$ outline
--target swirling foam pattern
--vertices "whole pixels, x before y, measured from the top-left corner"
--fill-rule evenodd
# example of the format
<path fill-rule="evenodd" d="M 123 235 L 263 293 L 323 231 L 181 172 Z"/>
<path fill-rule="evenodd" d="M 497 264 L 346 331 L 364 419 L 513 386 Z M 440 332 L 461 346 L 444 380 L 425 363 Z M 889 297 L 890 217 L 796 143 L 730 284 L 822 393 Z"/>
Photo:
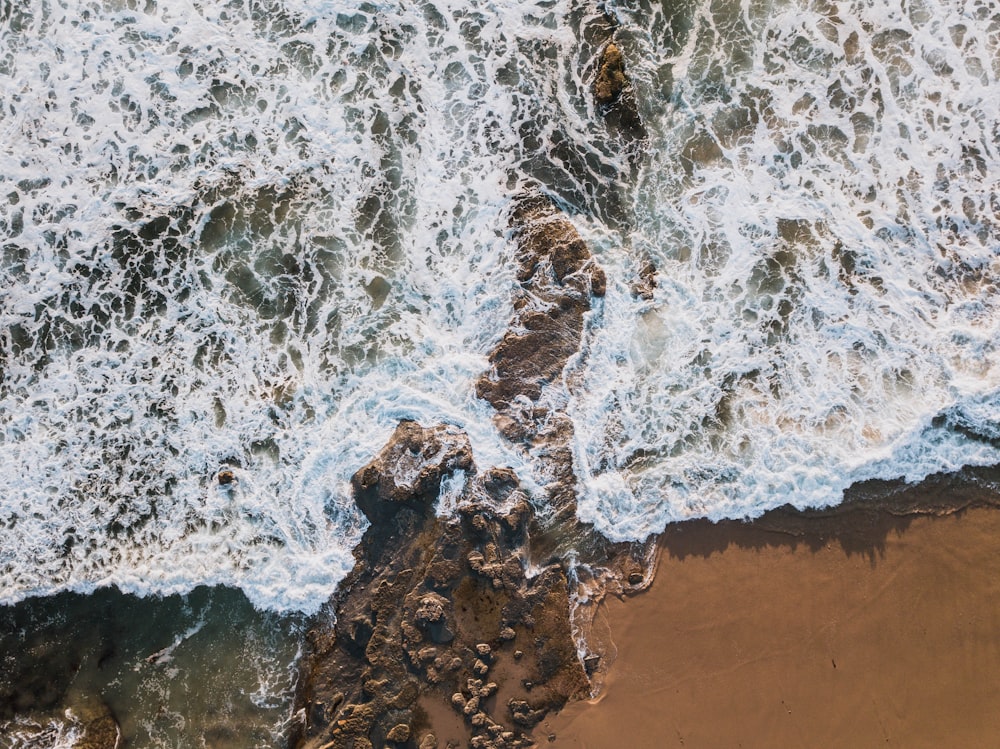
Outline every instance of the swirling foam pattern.
<path fill-rule="evenodd" d="M 1000 17 L 986 2 L 690 2 L 612 6 L 649 134 L 647 154 L 635 175 L 588 99 L 596 9 L 581 3 L 495 1 L 410 3 L 309 0 L 5 0 L 0 3 L 0 441 L 0 601 L 110 584 L 141 593 L 188 591 L 200 583 L 239 586 L 262 609 L 314 611 L 349 568 L 364 522 L 349 497 L 347 477 L 379 449 L 399 417 L 449 421 L 468 429 L 480 464 L 513 464 L 530 482 L 531 468 L 499 438 L 471 386 L 510 318 L 511 269 L 505 215 L 511 195 L 535 180 L 566 207 L 612 278 L 607 299 L 596 309 L 570 384 L 583 517 L 614 538 L 640 538 L 678 517 L 749 517 L 777 504 L 829 504 L 851 481 L 878 476 L 907 476 L 997 460 L 996 298 L 998 99 Z M 629 282 L 647 258 L 660 268 L 653 300 L 632 298 Z M 230 489 L 214 480 L 221 467 L 237 476 Z"/>

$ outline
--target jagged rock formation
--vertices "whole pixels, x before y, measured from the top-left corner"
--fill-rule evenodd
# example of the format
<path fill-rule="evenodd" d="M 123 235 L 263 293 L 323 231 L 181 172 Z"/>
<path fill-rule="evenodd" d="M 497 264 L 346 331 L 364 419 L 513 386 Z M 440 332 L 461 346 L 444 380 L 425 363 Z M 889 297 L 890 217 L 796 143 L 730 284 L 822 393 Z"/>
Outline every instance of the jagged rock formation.
<path fill-rule="evenodd" d="M 80 732 L 73 749 L 118 749 L 121 743 L 121 731 L 109 707 L 104 702 L 95 702 L 77 707 L 71 714 L 73 718 L 79 725 Z"/>
<path fill-rule="evenodd" d="M 355 749 L 374 746 L 435 747 L 467 745 L 481 749 L 526 746 L 532 742 L 524 734 L 549 711 L 586 692 L 589 683 L 576 653 L 570 630 L 567 577 L 560 565 L 548 566 L 531 580 L 525 575 L 526 528 L 533 512 L 512 470 L 499 468 L 478 472 L 466 434 L 451 426 L 424 427 L 404 420 L 381 453 L 352 477 L 354 493 L 371 524 L 356 552 L 357 564 L 332 601 L 336 623 L 318 623 L 309 633 L 310 652 L 304 657 L 296 701 L 299 719 L 291 746 Z M 447 724 L 425 707 L 427 701 L 448 707 L 465 728 L 461 737 L 445 737 Z M 459 491 L 457 517 L 437 518 L 434 507 L 444 482 L 449 491 Z"/>
<path fill-rule="evenodd" d="M 515 473 L 505 468 L 477 471 L 466 435 L 452 426 L 425 427 L 404 420 L 382 452 L 351 479 L 356 500 L 371 524 L 356 552 L 357 564 L 328 605 L 335 622 L 320 622 L 312 628 L 296 697 L 297 720 L 290 743 L 295 748 L 345 749 L 392 746 L 434 749 L 439 746 L 496 749 L 531 745 L 527 732 L 549 711 L 589 692 L 589 675 L 609 665 L 597 653 L 578 658 L 571 623 L 569 579 L 558 561 L 530 579 L 524 573 L 528 558 L 559 559 L 557 538 L 580 539 L 588 534 L 575 520 L 577 490 L 572 455 L 573 423 L 564 411 L 569 392 L 562 378 L 572 357 L 579 355 L 592 299 L 604 296 L 607 278 L 572 223 L 545 197 L 535 192 L 516 199 L 510 217 L 520 289 L 513 300 L 512 325 L 488 357 L 491 367 L 476 383 L 476 393 L 494 406 L 499 433 L 529 453 L 545 483 L 545 501 L 554 511 L 540 527 Z M 619 47 L 611 40 L 603 48 L 594 85 L 594 97 L 608 127 L 636 155 L 646 137 Z M 635 590 L 648 584 L 652 546 L 641 544 L 610 544 L 591 533 L 596 590 L 609 591 L 607 579 L 622 580 Z M 434 503 L 445 489 L 457 502 L 457 516 L 437 518 Z M 635 293 L 652 296 L 655 269 L 649 268 Z M 530 528 L 537 529 L 543 552 L 529 548 Z M 450 711 L 451 721 L 441 715 L 440 706 Z"/>
<path fill-rule="evenodd" d="M 654 297 L 655 289 L 658 285 L 657 276 L 657 270 L 655 265 L 648 257 L 641 266 L 638 274 L 639 278 L 631 284 L 631 291 L 633 295 L 646 301 L 651 301 Z"/>
<path fill-rule="evenodd" d="M 498 413 L 494 420 L 501 434 L 513 442 L 524 446 L 536 459 L 549 483 L 546 488 L 550 503 L 560 516 L 571 515 L 575 507 L 575 482 L 570 444 L 574 427 L 564 412 L 566 390 L 561 377 L 567 363 L 580 349 L 584 327 L 584 316 L 591 308 L 591 298 L 605 295 L 606 277 L 572 223 L 545 197 L 534 193 L 518 200 L 510 216 L 516 245 L 517 278 L 522 287 L 513 301 L 514 317 L 507 332 L 488 357 L 492 368 L 476 384 L 477 394 L 492 404 Z"/>

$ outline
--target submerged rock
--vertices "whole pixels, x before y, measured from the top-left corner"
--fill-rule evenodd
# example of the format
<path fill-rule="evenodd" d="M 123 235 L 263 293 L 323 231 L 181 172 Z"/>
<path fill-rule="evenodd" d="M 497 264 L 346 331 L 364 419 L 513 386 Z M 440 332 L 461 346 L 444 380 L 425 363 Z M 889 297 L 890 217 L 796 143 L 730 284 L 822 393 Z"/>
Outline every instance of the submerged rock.
<path fill-rule="evenodd" d="M 74 749 L 117 749 L 121 742 L 121 730 L 115 718 L 107 704 L 95 701 L 76 708 L 72 711 L 72 715 L 79 723 L 81 732 L 74 744 Z"/>

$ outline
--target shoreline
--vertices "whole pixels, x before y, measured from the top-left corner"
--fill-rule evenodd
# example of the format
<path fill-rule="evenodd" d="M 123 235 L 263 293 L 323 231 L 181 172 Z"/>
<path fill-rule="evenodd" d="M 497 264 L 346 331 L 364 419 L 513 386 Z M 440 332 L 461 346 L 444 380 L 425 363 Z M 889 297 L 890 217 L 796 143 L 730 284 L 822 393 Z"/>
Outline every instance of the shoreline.
<path fill-rule="evenodd" d="M 609 749 L 622 745 L 676 747 L 889 746 L 984 746 L 1000 732 L 1000 717 L 994 709 L 1000 694 L 1000 494 L 994 488 L 996 469 L 967 469 L 954 474 L 932 476 L 920 483 L 871 482 L 850 488 L 842 504 L 823 510 L 778 509 L 750 522 L 698 520 L 672 524 L 658 538 L 658 566 L 647 590 L 624 599 L 609 597 L 597 608 L 595 629 L 603 631 L 615 660 L 606 665 L 602 689 L 595 699 L 574 702 L 543 720 L 532 735 L 538 745 L 582 749 Z"/>

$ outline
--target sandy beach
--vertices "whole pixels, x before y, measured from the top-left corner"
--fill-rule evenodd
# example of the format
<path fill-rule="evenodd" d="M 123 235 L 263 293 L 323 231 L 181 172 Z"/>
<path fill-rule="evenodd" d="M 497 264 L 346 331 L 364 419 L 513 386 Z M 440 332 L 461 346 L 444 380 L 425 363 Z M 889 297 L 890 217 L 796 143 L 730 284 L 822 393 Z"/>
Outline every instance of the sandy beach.
<path fill-rule="evenodd" d="M 1000 510 L 976 505 L 944 515 L 898 515 L 896 510 L 849 510 L 823 517 L 766 516 L 758 523 L 687 523 L 671 526 L 662 537 L 657 575 L 649 589 L 629 600 L 609 599 L 603 611 L 618 653 L 597 700 L 575 703 L 544 721 L 534 735 L 541 746 L 605 749 L 621 747 L 996 747 L 1000 729 Z M 901 503 L 948 504 L 947 486 L 905 492 Z M 953 499 L 956 506 L 992 500 L 966 487 Z"/>

